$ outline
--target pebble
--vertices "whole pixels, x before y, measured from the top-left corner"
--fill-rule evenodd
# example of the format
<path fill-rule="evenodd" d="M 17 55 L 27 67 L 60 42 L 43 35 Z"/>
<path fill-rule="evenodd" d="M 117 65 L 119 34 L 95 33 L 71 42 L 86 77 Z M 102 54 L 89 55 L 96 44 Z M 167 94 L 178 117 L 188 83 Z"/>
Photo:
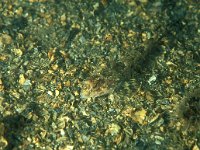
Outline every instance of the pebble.
<path fill-rule="evenodd" d="M 12 43 L 12 37 L 10 35 L 6 34 L 2 34 L 0 37 L 0 46 L 1 48 L 4 44 L 7 45 L 8 45 Z"/>
<path fill-rule="evenodd" d="M 20 74 L 19 77 L 19 84 L 22 85 L 24 84 L 26 80 L 23 74 Z"/>
<path fill-rule="evenodd" d="M 16 56 L 21 57 L 23 53 L 21 49 L 14 48 L 12 51 L 13 51 Z"/>

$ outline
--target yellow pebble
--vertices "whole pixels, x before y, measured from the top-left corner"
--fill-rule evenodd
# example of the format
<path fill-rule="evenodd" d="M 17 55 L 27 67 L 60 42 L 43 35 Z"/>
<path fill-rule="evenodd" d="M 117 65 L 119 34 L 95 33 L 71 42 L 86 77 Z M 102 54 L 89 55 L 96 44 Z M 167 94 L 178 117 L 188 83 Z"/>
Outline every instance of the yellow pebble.
<path fill-rule="evenodd" d="M 19 79 L 19 84 L 22 85 L 24 84 L 26 79 L 25 78 L 23 74 L 20 74 Z"/>

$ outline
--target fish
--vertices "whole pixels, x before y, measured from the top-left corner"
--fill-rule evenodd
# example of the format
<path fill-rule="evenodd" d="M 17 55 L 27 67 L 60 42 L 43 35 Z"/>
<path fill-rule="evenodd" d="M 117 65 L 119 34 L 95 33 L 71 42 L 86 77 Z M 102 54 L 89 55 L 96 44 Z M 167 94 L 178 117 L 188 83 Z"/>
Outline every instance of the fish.
<path fill-rule="evenodd" d="M 115 84 L 114 80 L 108 79 L 106 77 L 106 79 L 99 77 L 101 78 L 97 77 L 96 78 L 92 77 L 94 78 L 90 78 L 83 81 L 81 90 L 80 95 L 81 98 L 83 99 L 94 98 L 94 99 L 98 97 L 104 96 L 113 92 L 115 88 L 114 87 L 114 82 Z"/>

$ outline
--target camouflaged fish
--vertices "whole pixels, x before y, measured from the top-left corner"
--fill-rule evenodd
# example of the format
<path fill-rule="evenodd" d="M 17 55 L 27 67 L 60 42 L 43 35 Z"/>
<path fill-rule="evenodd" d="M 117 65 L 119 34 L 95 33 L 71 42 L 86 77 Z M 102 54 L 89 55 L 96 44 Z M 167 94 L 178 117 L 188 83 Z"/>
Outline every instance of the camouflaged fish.
<path fill-rule="evenodd" d="M 85 99 L 90 98 L 94 98 L 106 95 L 107 94 L 112 93 L 114 90 L 114 86 L 115 88 L 114 83 L 115 83 L 114 80 L 108 79 L 99 78 L 95 78 L 93 77 L 92 79 L 88 79 L 84 81 L 83 81 L 81 93 L 80 94 L 81 98 Z"/>

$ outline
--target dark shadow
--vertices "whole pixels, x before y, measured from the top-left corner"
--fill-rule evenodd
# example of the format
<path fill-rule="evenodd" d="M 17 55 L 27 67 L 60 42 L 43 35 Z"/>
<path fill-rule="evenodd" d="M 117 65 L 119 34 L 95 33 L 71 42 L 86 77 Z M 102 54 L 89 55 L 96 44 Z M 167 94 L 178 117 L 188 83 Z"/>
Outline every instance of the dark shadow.
<path fill-rule="evenodd" d="M 7 150 L 12 150 L 14 148 L 18 147 L 21 143 L 23 137 L 21 135 L 22 132 L 26 126 L 32 122 L 32 121 L 19 114 L 15 114 L 17 115 L 8 116 L 4 118 L 3 117 L 3 122 L 5 126 L 5 129 L 4 136 L 8 142 L 8 144 L 6 148 L 4 149 Z"/>

